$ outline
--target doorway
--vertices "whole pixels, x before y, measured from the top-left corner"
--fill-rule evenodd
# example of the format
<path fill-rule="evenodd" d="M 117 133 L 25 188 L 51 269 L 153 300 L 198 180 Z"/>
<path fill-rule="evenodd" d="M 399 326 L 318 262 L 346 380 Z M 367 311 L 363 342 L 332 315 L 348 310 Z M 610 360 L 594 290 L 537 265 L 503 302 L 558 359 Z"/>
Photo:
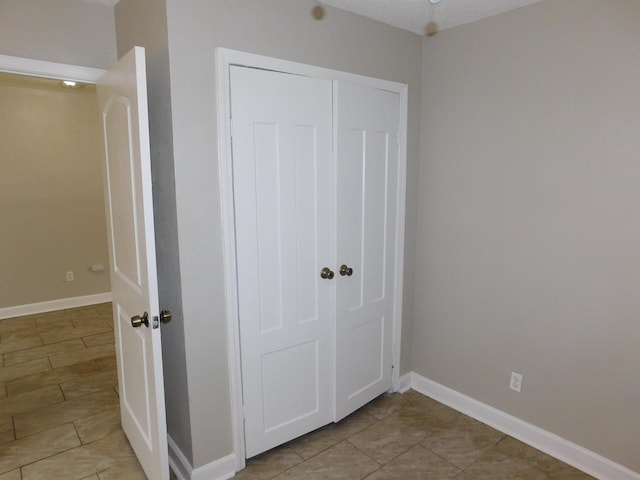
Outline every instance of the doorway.
<path fill-rule="evenodd" d="M 102 151 L 95 85 L 77 82 L 66 86 L 63 81 L 23 75 L 0 73 L 0 102 L 3 106 L 3 115 L 0 121 L 0 223 L 3 227 L 4 252 L 0 274 L 0 318 L 54 310 L 74 306 L 73 303 L 100 303 L 108 300 L 110 289 L 109 281 L 107 241 L 102 174 Z"/>
<path fill-rule="evenodd" d="M 0 318 L 6 318 L 64 308 L 80 306 L 89 303 L 102 303 L 110 300 L 110 293 L 103 293 L 89 296 L 88 292 L 95 292 L 95 285 L 79 285 L 83 283 L 101 281 L 105 284 L 109 282 L 108 267 L 101 259 L 95 258 L 76 267 L 72 265 L 65 266 L 57 265 L 54 274 L 62 276 L 62 282 L 57 283 L 50 295 L 59 298 L 70 297 L 61 302 L 57 301 L 31 303 L 13 308 L 1 308 L 7 306 L 0 303 Z M 24 78 L 33 77 L 50 81 L 61 82 L 65 80 L 73 80 L 81 84 L 87 84 L 91 89 L 96 81 L 104 74 L 104 70 L 93 68 L 75 66 L 30 59 L 0 55 L 0 72 L 8 74 L 18 75 Z M 104 254 L 103 258 L 106 262 L 106 236 L 101 237 L 104 247 L 100 246 L 98 250 Z M 31 275 L 31 279 L 39 279 L 39 271 L 25 271 L 24 275 Z M 102 182 L 100 173 L 96 179 L 95 184 L 100 184 L 98 195 L 102 196 Z M 93 207 L 101 210 L 97 213 L 104 218 L 104 199 L 101 206 Z M 81 287 L 79 290 L 72 290 L 71 297 L 67 294 L 71 285 Z M 51 182 L 50 189 L 54 190 L 60 187 Z M 8 278 L 3 283 L 16 281 L 16 278 Z M 67 281 L 68 275 L 72 275 L 73 280 Z M 79 235 L 84 235 L 88 232 L 81 231 Z M 97 252 L 89 256 L 98 256 Z M 40 268 L 36 261 L 35 268 Z M 90 271 L 93 266 L 97 271 Z M 100 227 L 104 230 L 104 222 Z M 86 228 L 92 228 L 87 223 Z M 107 285 L 106 292 L 110 291 Z M 18 272 L 21 266 L 17 266 Z M 56 293 L 55 288 L 59 289 Z"/>
<path fill-rule="evenodd" d="M 148 144 L 146 92 L 146 83 L 144 79 L 144 50 L 136 47 L 135 52 L 131 52 L 118 62 L 108 73 L 98 69 L 85 68 L 10 57 L 0 56 L 0 71 L 6 71 L 11 73 L 28 74 L 61 80 L 68 79 L 93 84 L 100 80 L 99 96 L 103 117 L 108 117 L 105 122 L 104 131 L 106 145 L 109 149 L 107 156 L 107 169 L 106 182 L 109 187 L 109 201 L 114 198 L 112 186 L 114 182 L 122 182 L 121 174 L 128 175 L 124 170 L 141 169 L 145 174 L 138 178 L 139 182 L 135 184 L 138 192 L 142 191 L 144 195 L 143 202 L 135 201 L 137 197 L 130 195 L 115 196 L 121 200 L 119 210 L 114 213 L 113 202 L 109 203 L 109 211 L 107 217 L 110 221 L 109 238 L 113 238 L 113 223 L 123 219 L 123 205 L 129 211 L 150 207 L 151 178 L 148 151 Z M 153 350 L 154 354 L 155 372 L 161 377 L 161 370 L 157 366 L 160 345 L 157 327 L 157 317 L 150 317 L 151 322 L 140 322 L 136 323 L 136 318 L 140 320 L 148 318 L 146 312 L 140 317 L 125 315 L 121 308 L 121 302 L 116 303 L 114 298 L 118 314 L 118 323 L 111 322 L 111 329 L 115 324 L 118 360 L 113 362 L 111 366 L 117 365 L 119 379 L 115 393 L 121 398 L 120 403 L 123 409 L 122 423 L 118 417 L 118 428 L 121 423 L 127 433 L 129 441 L 127 445 L 134 447 L 137 456 L 146 472 L 149 472 L 149 458 L 140 455 L 140 442 L 130 436 L 125 407 L 130 408 L 132 395 L 136 395 L 137 405 L 148 405 L 154 401 L 162 405 L 161 416 L 164 422 L 164 402 L 162 386 L 155 377 L 155 383 L 161 387 L 154 394 L 154 398 L 145 397 L 145 390 L 140 396 L 140 386 L 147 389 L 146 379 L 131 378 L 130 374 L 127 382 L 123 382 L 121 373 L 123 362 L 122 354 L 124 350 L 135 355 L 146 348 L 136 341 L 143 335 L 134 334 L 135 340 L 124 348 L 118 326 L 123 319 L 130 328 L 140 326 L 144 323 L 148 328 L 150 323 L 155 333 L 153 348 L 146 351 Z M 150 476 L 159 478 L 156 473 L 161 470 L 162 478 L 168 477 L 169 473 L 166 463 L 166 428 L 158 421 L 154 424 L 159 427 L 157 432 L 152 432 L 153 439 L 143 438 L 144 442 L 153 441 L 154 456 L 153 461 L 159 460 L 158 465 L 154 464 Z M 144 218 L 144 232 L 137 231 L 135 239 L 147 239 L 148 251 L 155 249 L 149 235 L 153 235 L 152 213 L 150 209 L 135 218 Z M 146 259 L 149 266 L 148 272 L 149 276 L 148 283 L 140 287 L 149 297 L 153 296 L 150 288 L 144 288 L 151 284 L 151 276 L 155 280 L 155 256 L 148 255 Z M 118 79 L 125 77 L 129 80 L 133 78 L 135 84 L 132 91 L 128 90 L 124 92 L 120 91 L 122 81 L 114 87 L 113 81 L 114 74 Z M 126 117 L 125 122 L 109 120 L 115 104 L 124 106 Z M 110 245 L 112 252 L 112 257 L 116 257 L 121 261 L 116 265 L 123 267 L 122 259 L 132 259 L 119 249 L 120 245 L 114 247 Z M 157 299 L 146 298 L 145 310 L 151 311 L 153 316 L 155 311 L 148 306 L 149 300 L 157 310 Z M 131 141 L 137 141 L 143 143 L 138 150 L 131 147 Z M 117 148 L 122 142 L 123 138 L 128 142 L 129 148 L 121 149 Z M 127 134 L 133 130 L 137 138 L 125 137 L 119 134 L 123 132 Z M 131 97 L 135 97 L 137 109 L 131 109 Z M 97 150 L 97 159 L 102 157 L 102 145 Z M 11 375 L 15 372 L 2 369 L 4 375 Z M 101 193 L 97 196 L 102 197 L 102 181 L 99 188 L 95 189 Z M 144 268 L 147 264 L 137 263 L 136 268 Z M 131 68 L 131 60 L 135 61 L 135 72 Z M 146 156 L 139 155 L 140 150 L 145 150 Z M 96 460 L 96 468 L 103 464 Z M 115 293 L 121 293 L 116 284 Z M 103 100 L 107 100 L 107 105 L 101 104 Z M 99 104 L 93 99 L 92 104 Z M 133 182 L 128 183 L 133 189 Z M 130 126 L 123 129 L 121 125 Z M 115 347 L 110 344 L 111 351 Z M 162 450 L 164 450 L 164 462 L 163 460 Z M 154 286 L 156 296 L 158 291 Z M 14 447 L 19 450 L 20 445 Z M 124 186 L 128 185 L 125 179 Z M 117 239 L 122 238 L 115 234 Z M 138 253 L 140 248 L 136 245 Z M 120 429 L 119 434 L 124 435 Z M 132 390 L 131 385 L 136 385 Z M 101 203 L 105 203 L 104 197 Z M 118 479 L 123 475 L 117 475 Z M 123 109 L 117 110 L 122 113 Z M 105 211 L 101 209 L 104 216 Z M 117 225 L 122 226 L 122 222 Z M 67 314 L 66 309 L 63 314 Z"/>
<path fill-rule="evenodd" d="M 60 478 L 79 478 L 100 473 L 105 478 L 146 478 L 121 428 L 118 406 L 118 385 L 113 333 L 113 316 L 110 304 L 75 307 L 64 302 L 41 302 L 28 307 L 41 308 L 40 312 L 19 312 L 9 320 L 1 320 L 3 360 L 0 376 L 0 425 L 2 448 L 11 454 L 10 462 L 2 462 L 0 474 L 26 468 L 34 472 L 42 470 Z M 74 79 L 88 91 L 95 91 L 94 83 L 105 73 L 99 70 L 0 56 L 0 70 L 20 75 L 20 80 L 38 84 L 46 91 L 60 88 L 61 79 Z M 86 269 L 90 274 L 101 275 L 106 279 L 106 290 L 110 291 L 106 242 L 106 229 L 102 175 L 102 150 L 94 153 L 96 168 L 93 179 L 73 178 L 71 183 L 96 181 L 79 189 L 95 193 L 90 217 L 97 223 L 91 224 L 86 217 L 72 234 L 82 236 L 83 228 L 102 238 L 102 258 L 96 258 L 97 262 L 87 262 Z M 53 161 L 34 168 L 33 174 L 43 177 L 43 183 L 32 190 L 37 193 L 49 188 L 55 196 L 70 196 L 63 179 L 54 179 L 62 170 Z M 96 98 L 94 93 L 89 100 L 94 116 L 92 124 L 97 142 L 101 141 Z M 46 115 L 38 115 L 26 108 L 33 121 L 43 123 L 42 128 L 56 130 Z M 74 197 L 66 208 L 75 217 L 75 207 L 88 209 L 88 201 Z M 50 141 L 65 143 L 61 135 L 54 135 Z M 73 282 L 81 279 L 80 272 L 72 272 Z M 51 313 L 41 313 L 46 306 L 55 307 Z M 47 215 L 33 223 L 47 222 Z M 97 296 L 102 302 L 110 300 L 110 292 L 107 298 Z M 42 208 L 55 201 L 46 199 Z M 29 79 L 25 75 L 38 77 Z"/>

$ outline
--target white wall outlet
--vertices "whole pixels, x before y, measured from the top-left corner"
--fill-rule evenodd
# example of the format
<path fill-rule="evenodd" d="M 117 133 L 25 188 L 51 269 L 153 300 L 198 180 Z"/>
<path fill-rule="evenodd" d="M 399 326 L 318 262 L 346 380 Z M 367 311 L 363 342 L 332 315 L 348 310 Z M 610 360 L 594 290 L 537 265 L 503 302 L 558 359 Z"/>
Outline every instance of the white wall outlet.
<path fill-rule="evenodd" d="M 520 374 L 512 371 L 511 375 L 510 384 L 510 388 L 515 391 L 520 393 L 522 388 L 523 376 Z"/>
<path fill-rule="evenodd" d="M 73 271 L 67 271 L 66 274 L 66 281 L 69 282 L 73 281 L 74 279 L 74 275 Z"/>

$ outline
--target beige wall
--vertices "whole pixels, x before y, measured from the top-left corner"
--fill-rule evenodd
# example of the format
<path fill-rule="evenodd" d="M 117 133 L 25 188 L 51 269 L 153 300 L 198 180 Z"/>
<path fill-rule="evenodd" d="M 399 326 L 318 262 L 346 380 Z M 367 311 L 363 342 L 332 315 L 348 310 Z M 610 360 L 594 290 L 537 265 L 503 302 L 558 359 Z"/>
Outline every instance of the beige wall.
<path fill-rule="evenodd" d="M 113 8 L 103 4 L 81 0 L 1 0 L 0 5 L 0 54 L 89 67 L 108 68 L 115 62 L 116 52 Z"/>
<path fill-rule="evenodd" d="M 12 307 L 53 300 L 109 292 L 108 255 L 102 184 L 101 150 L 95 89 L 92 85 L 77 89 L 63 88 L 59 82 L 0 74 L 0 103 L 2 110 L 0 117 L 0 223 L 2 230 L 0 257 L 0 308 Z M 92 264 L 105 265 L 105 272 L 97 273 L 89 271 Z M 66 282 L 66 271 L 74 271 L 74 281 Z"/>
<path fill-rule="evenodd" d="M 407 249 L 404 332 L 406 338 L 410 338 L 413 269 L 419 140 L 421 40 L 419 36 L 329 7 L 323 21 L 315 21 L 310 10 L 318 3 L 312 0 L 168 0 L 167 5 L 168 47 L 169 51 L 173 142 L 157 137 L 165 149 L 172 149 L 175 187 L 178 250 L 167 254 L 179 260 L 182 311 L 173 327 L 185 336 L 178 342 L 163 333 L 163 348 L 186 359 L 186 367 L 165 363 L 166 392 L 168 409 L 169 433 L 174 439 L 192 438 L 192 450 L 176 440 L 194 466 L 201 466 L 231 453 L 232 447 L 227 349 L 225 290 L 222 257 L 222 239 L 218 171 L 214 51 L 219 46 L 409 83 L 409 137 Z M 159 8 L 162 0 L 121 0 L 115 10 L 119 56 L 137 42 L 146 46 L 155 31 L 156 39 L 150 44 L 157 44 L 158 23 L 145 15 L 144 8 Z M 179 417 L 183 405 L 189 405 L 190 423 L 172 421 L 174 406 Z M 165 161 L 157 158 L 152 161 L 165 180 L 170 178 Z M 404 342 L 402 369 L 409 370 L 409 342 Z M 187 376 L 187 390 L 175 388 Z M 166 103 L 168 99 L 157 97 L 157 101 Z"/>
<path fill-rule="evenodd" d="M 417 373 L 541 427 L 640 472 L 640 300 L 640 66 L 638 62 L 640 3 L 636 0 L 551 0 L 424 38 L 422 137 L 415 320 L 413 332 L 413 368 Z M 522 394 L 508 390 L 510 371 L 524 374 Z"/>

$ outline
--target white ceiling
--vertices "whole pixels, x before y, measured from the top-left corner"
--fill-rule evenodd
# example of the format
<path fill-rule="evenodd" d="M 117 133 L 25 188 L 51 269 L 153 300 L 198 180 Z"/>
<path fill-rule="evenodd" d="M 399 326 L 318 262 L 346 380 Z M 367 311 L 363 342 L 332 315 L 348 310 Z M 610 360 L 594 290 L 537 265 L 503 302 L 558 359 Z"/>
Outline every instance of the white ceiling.
<path fill-rule="evenodd" d="M 434 5 L 428 0 L 317 0 L 321 3 L 355 13 L 406 30 L 422 35 L 427 34 L 433 34 L 445 29 L 471 22 L 531 4 L 539 2 L 544 0 L 440 0 Z M 84 0 L 91 2 L 114 6 L 120 0 Z"/>
<path fill-rule="evenodd" d="M 444 29 L 467 23 L 541 1 L 543 0 L 441 0 L 435 5 L 426 0 L 319 0 L 324 4 L 342 9 L 392 25 L 396 27 L 422 35 L 427 34 L 433 34 Z"/>

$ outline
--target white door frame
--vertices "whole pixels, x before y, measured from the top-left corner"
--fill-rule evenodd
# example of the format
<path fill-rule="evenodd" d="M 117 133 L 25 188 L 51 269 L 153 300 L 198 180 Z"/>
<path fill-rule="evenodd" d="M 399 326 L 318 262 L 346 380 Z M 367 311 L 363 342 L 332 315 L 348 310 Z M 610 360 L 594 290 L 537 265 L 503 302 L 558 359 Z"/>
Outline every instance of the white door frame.
<path fill-rule="evenodd" d="M 96 85 L 97 80 L 107 71 L 102 69 L 72 65 L 5 55 L 0 55 L 0 72 L 46 78 L 58 80 L 71 80 L 83 83 Z M 34 304 L 0 309 L 0 319 L 14 316 L 41 312 L 43 307 L 51 309 L 85 305 L 85 303 L 68 302 L 71 299 L 65 299 L 61 302 L 55 300 Z M 111 301 L 111 291 L 107 293 L 89 296 L 98 303 Z M 85 296 L 80 298 L 84 300 Z"/>
<path fill-rule="evenodd" d="M 229 69 L 231 65 L 237 65 L 264 69 L 331 80 L 343 80 L 397 93 L 400 97 L 400 131 L 397 214 L 395 262 L 395 285 L 392 352 L 393 361 L 392 390 L 397 391 L 399 387 L 399 374 L 403 285 L 403 271 L 406 185 L 408 88 L 406 84 L 378 79 L 254 54 L 217 47 L 216 52 L 217 81 L 216 85 L 218 132 L 218 150 L 223 236 L 226 298 L 227 308 L 228 358 L 236 471 L 245 467 L 242 390 L 237 281 L 233 196 L 230 113 L 230 90 Z"/>
<path fill-rule="evenodd" d="M 41 77 L 63 80 L 72 80 L 85 83 L 95 84 L 100 77 L 106 73 L 106 70 L 52 62 L 4 55 L 0 55 L 0 71 L 8 73 Z"/>

